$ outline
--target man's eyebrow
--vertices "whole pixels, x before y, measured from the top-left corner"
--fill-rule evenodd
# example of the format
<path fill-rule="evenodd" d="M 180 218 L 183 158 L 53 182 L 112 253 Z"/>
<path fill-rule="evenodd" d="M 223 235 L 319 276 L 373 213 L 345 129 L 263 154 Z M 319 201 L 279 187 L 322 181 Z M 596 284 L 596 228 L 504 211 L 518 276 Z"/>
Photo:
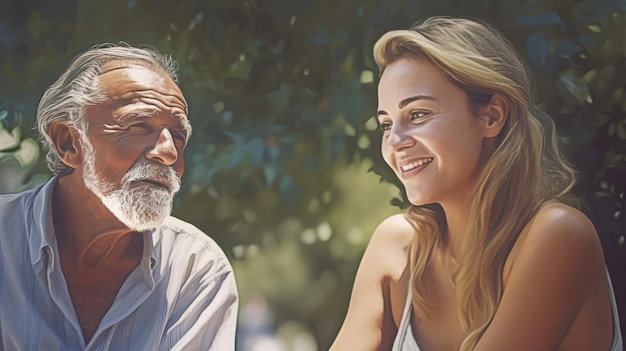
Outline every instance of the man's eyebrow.
<path fill-rule="evenodd" d="M 162 111 L 157 108 L 146 107 L 127 112 L 121 113 L 116 117 L 118 122 L 124 122 L 128 120 L 145 117 L 157 117 Z M 189 120 L 187 114 L 180 112 L 175 112 L 170 115 L 174 118 L 178 118 L 186 134 L 187 141 L 191 135 L 192 131 L 192 127 Z"/>
<path fill-rule="evenodd" d="M 398 107 L 399 109 L 403 109 L 405 107 L 410 103 L 418 100 L 422 100 L 424 99 L 428 100 L 437 101 L 435 97 L 427 95 L 419 94 L 417 95 L 411 96 L 406 98 L 399 102 Z M 377 117 L 381 115 L 388 115 L 388 113 L 387 112 L 383 110 L 379 110 L 376 115 Z"/>
<path fill-rule="evenodd" d="M 179 118 L 180 121 L 182 126 L 186 133 L 186 138 L 188 141 L 190 137 L 192 132 L 192 127 L 189 120 L 187 115 L 183 113 L 175 113 L 171 116 Z"/>

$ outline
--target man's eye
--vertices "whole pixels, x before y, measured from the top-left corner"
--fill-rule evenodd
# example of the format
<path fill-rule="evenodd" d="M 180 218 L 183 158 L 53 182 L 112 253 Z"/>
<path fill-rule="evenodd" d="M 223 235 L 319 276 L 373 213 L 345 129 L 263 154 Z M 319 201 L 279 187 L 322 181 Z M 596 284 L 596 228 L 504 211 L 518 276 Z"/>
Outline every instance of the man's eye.
<path fill-rule="evenodd" d="M 186 134 L 180 133 L 173 133 L 172 136 L 179 147 L 183 147 L 185 146 L 187 142 L 187 138 Z"/>
<path fill-rule="evenodd" d="M 135 124 L 129 125 L 127 128 L 128 131 L 135 133 L 142 133 L 150 130 L 150 127 L 145 123 L 137 123 Z"/>

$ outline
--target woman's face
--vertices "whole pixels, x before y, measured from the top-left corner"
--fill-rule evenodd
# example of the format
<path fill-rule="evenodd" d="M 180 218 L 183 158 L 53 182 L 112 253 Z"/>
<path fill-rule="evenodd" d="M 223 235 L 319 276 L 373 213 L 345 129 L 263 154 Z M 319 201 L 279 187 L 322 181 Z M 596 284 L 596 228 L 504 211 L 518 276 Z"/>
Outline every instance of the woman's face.
<path fill-rule="evenodd" d="M 467 95 L 459 88 L 450 82 L 440 70 L 426 59 L 402 58 L 387 66 L 381 78 L 378 88 L 379 106 L 377 116 L 383 133 L 382 144 L 382 154 L 385 161 L 394 171 L 404 185 L 409 200 L 414 206 L 437 202 L 442 204 L 448 201 L 464 201 L 473 184 L 476 175 L 484 139 L 482 121 L 471 113 Z"/>

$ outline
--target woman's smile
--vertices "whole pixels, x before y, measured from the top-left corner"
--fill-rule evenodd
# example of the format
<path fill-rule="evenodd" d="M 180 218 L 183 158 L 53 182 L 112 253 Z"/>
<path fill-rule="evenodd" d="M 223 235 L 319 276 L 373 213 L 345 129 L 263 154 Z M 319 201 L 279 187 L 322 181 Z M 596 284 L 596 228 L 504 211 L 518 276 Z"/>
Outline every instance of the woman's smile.
<path fill-rule="evenodd" d="M 408 161 L 404 161 L 399 164 L 400 171 L 403 179 L 409 178 L 419 173 L 429 165 L 435 159 L 432 157 L 427 157 L 425 158 L 421 158 L 417 160 Z"/>

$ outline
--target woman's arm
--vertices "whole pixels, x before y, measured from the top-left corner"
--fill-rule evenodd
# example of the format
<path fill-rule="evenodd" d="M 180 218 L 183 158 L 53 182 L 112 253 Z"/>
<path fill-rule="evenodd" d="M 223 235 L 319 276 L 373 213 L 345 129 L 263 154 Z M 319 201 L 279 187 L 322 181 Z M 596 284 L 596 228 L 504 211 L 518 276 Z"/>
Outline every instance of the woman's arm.
<path fill-rule="evenodd" d="M 382 222 L 374 233 L 364 254 L 357 273 L 346 317 L 342 326 L 330 350 L 334 351 L 369 350 L 390 350 L 397 330 L 393 317 L 392 309 L 391 286 L 396 283 L 402 277 L 408 262 L 408 249 L 414 233 L 413 229 L 400 214 L 389 218 Z M 403 305 L 403 301 L 398 302 Z"/>
<path fill-rule="evenodd" d="M 548 350 L 553 351 L 559 348 L 580 311 L 590 301 L 601 301 L 602 311 L 598 314 L 598 308 L 593 312 L 602 317 L 592 321 L 584 328 L 589 335 L 575 337 L 582 342 L 590 342 L 593 350 L 608 350 L 611 336 L 611 319 L 607 281 L 602 249 L 595 230 L 590 221 L 580 212 L 562 204 L 550 204 L 543 207 L 534 219 L 523 241 L 515 245 L 521 245 L 505 282 L 503 297 L 492 322 L 476 346 L 475 351 L 506 350 Z M 577 341 L 576 349 L 587 349 Z"/>

